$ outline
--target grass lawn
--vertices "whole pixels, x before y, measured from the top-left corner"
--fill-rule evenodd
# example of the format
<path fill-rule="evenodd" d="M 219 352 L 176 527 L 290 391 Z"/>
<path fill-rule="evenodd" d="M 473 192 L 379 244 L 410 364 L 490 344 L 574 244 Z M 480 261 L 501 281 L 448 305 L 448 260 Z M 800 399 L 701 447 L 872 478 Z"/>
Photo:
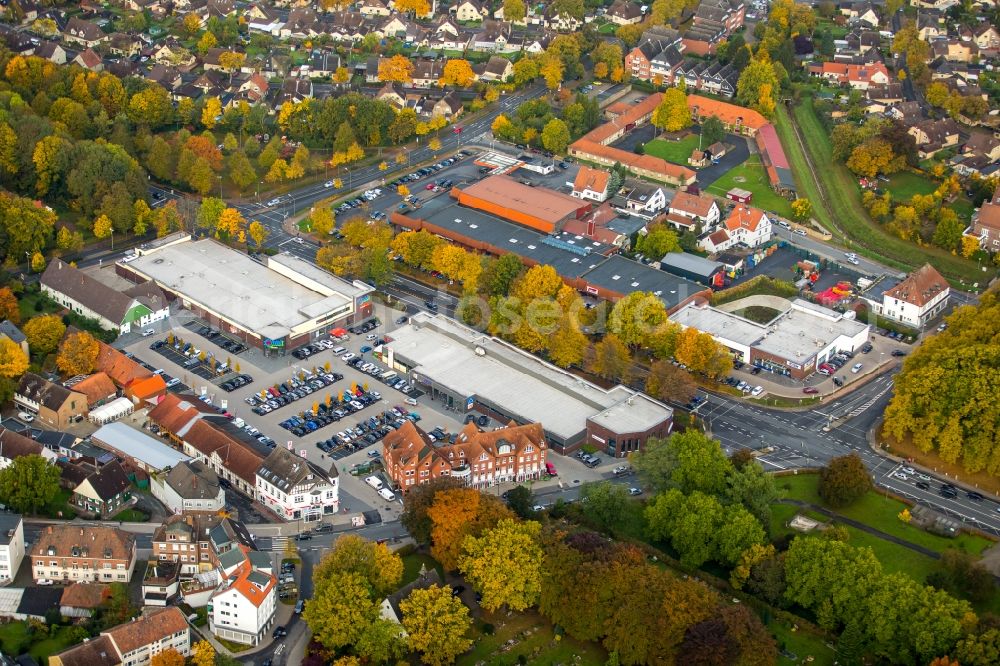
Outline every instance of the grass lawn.
<path fill-rule="evenodd" d="M 655 139 L 645 144 L 643 149 L 645 153 L 682 166 L 687 166 L 689 157 L 699 144 L 699 134 L 689 134 L 679 140 L 675 141 L 660 139 Z"/>
<path fill-rule="evenodd" d="M 726 192 L 735 187 L 751 191 L 753 195 L 751 204 L 766 211 L 774 212 L 784 217 L 791 217 L 792 213 L 789 201 L 772 190 L 767 174 L 760 161 L 759 156 L 752 156 L 742 164 L 730 170 L 705 190 L 718 196 L 725 196 Z"/>
<path fill-rule="evenodd" d="M 401 584 L 402 587 L 417 579 L 421 566 L 424 565 L 428 570 L 432 568 L 436 569 L 443 580 L 444 576 L 443 567 L 433 558 L 429 555 L 419 552 L 415 552 L 402 557 L 404 569 Z"/>
<path fill-rule="evenodd" d="M 911 270 L 929 261 L 945 276 L 953 281 L 982 282 L 993 276 L 993 272 L 981 273 L 975 263 L 931 246 L 920 247 L 890 234 L 871 220 L 860 203 L 859 187 L 855 178 L 844 165 L 834 162 L 829 133 L 821 123 L 813 107 L 811 98 L 805 97 L 794 108 L 794 116 L 814 165 L 824 165 L 817 170 L 830 204 L 830 211 L 840 229 L 857 244 L 858 251 L 905 270 Z"/>
<path fill-rule="evenodd" d="M 818 222 L 826 231 L 834 234 L 838 233 L 838 229 L 827 206 L 820 195 L 817 184 L 811 174 L 811 169 L 802 148 L 797 139 L 786 109 L 783 105 L 779 105 L 776 110 L 776 118 L 775 127 L 784 150 L 791 166 L 794 180 L 796 184 L 798 196 L 809 199 L 813 206 L 812 218 Z"/>
<path fill-rule="evenodd" d="M 44 663 L 48 661 L 49 656 L 61 652 L 77 642 L 77 638 L 69 634 L 69 627 L 61 627 L 51 636 L 32 645 L 29 652 L 39 663 Z"/>
<path fill-rule="evenodd" d="M 797 656 L 794 661 L 779 654 L 777 663 L 783 665 L 799 664 L 810 662 L 818 666 L 826 666 L 834 664 L 835 660 L 834 651 L 826 645 L 826 641 L 820 636 L 808 632 L 801 629 L 795 630 L 790 626 L 779 620 L 774 620 L 767 625 L 778 643 L 779 651 L 785 650 Z"/>
<path fill-rule="evenodd" d="M 477 622 L 474 628 L 473 645 L 471 650 L 457 659 L 458 666 L 470 666 L 481 662 L 495 666 L 507 666 L 519 663 L 519 657 L 527 661 L 520 662 L 540 666 L 563 664 L 572 664 L 576 666 L 601 665 L 607 660 L 607 652 L 597 644 L 581 642 L 564 635 L 557 639 L 552 626 L 547 620 L 536 613 L 530 611 L 509 616 L 502 612 L 492 616 L 484 614 L 484 620 L 494 625 L 495 633 L 489 636 L 482 633 L 483 623 Z M 516 643 L 507 650 L 503 645 L 512 639 Z"/>
<path fill-rule="evenodd" d="M 980 555 L 984 550 L 993 545 L 992 541 L 978 535 L 962 534 L 953 539 L 935 535 L 917 527 L 906 524 L 899 520 L 898 515 L 906 506 L 903 502 L 884 496 L 876 492 L 870 492 L 853 505 L 836 510 L 840 514 L 871 526 L 886 533 L 935 551 L 942 552 L 950 548 L 955 548 L 974 555 Z M 781 477 L 775 480 L 779 490 L 784 497 L 800 500 L 823 506 L 816 490 L 819 478 L 818 474 L 803 474 L 801 475 Z"/>
<path fill-rule="evenodd" d="M 61 308 L 53 301 L 39 291 L 31 291 L 27 290 L 18 297 L 18 301 L 21 318 L 21 323 L 25 322 L 29 319 L 40 314 L 47 314 L 59 311 Z M 41 309 L 36 309 L 36 303 L 41 303 Z"/>
<path fill-rule="evenodd" d="M 15 621 L 0 626 L 0 646 L 5 654 L 20 654 L 26 651 L 40 663 L 46 663 L 51 655 L 62 651 L 77 641 L 75 637 L 70 635 L 70 627 L 54 627 L 51 635 L 35 642 L 35 638 L 29 634 L 26 622 L 22 621 Z"/>
<path fill-rule="evenodd" d="M 619 26 L 615 24 L 610 22 L 606 22 L 601 25 L 596 31 L 600 34 L 611 35 L 615 33 L 615 32 Z"/>
<path fill-rule="evenodd" d="M 886 188 L 893 196 L 896 201 L 908 201 L 916 194 L 925 195 L 934 192 L 937 188 L 937 184 L 929 178 L 925 176 L 910 172 L 901 172 L 892 175 Z"/>
<path fill-rule="evenodd" d="M 76 517 L 77 513 L 68 502 L 73 492 L 67 489 L 59 489 L 58 493 L 54 496 L 47 506 L 42 509 L 39 513 L 47 516 L 51 518 L 72 518 Z"/>
<path fill-rule="evenodd" d="M 116 520 L 124 522 L 145 522 L 149 520 L 149 516 L 141 511 L 133 509 L 128 509 L 117 514 L 113 518 Z"/>

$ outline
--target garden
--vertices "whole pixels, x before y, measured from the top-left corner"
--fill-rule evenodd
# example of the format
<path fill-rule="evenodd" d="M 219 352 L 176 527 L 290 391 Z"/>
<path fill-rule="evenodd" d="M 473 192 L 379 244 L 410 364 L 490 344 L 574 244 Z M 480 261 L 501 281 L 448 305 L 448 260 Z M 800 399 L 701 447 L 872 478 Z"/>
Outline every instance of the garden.
<path fill-rule="evenodd" d="M 700 135 L 690 133 L 676 141 L 661 139 L 655 139 L 648 142 L 642 147 L 645 154 L 660 158 L 670 162 L 684 166 L 688 166 L 688 160 L 694 150 L 699 147 Z"/>
<path fill-rule="evenodd" d="M 753 193 L 751 204 L 756 207 L 779 215 L 788 218 L 792 217 L 791 202 L 772 190 L 767 173 L 760 160 L 759 156 L 751 156 L 747 161 L 727 172 L 710 186 L 706 188 L 706 192 L 722 197 L 730 190 L 734 188 L 739 188 L 747 190 Z"/>

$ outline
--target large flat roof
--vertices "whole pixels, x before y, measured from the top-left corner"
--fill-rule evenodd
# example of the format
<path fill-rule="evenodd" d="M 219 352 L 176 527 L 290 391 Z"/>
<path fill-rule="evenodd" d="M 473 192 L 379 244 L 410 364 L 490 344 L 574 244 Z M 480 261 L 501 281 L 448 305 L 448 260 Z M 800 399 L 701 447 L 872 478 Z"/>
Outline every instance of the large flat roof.
<path fill-rule="evenodd" d="M 694 328 L 721 340 L 725 340 L 748 347 L 752 346 L 767 333 L 767 327 L 738 316 L 734 314 L 703 305 L 690 304 L 670 316 L 671 320 L 685 327 Z"/>
<path fill-rule="evenodd" d="M 325 314 L 351 305 L 356 296 L 371 288 L 359 283 L 347 282 L 299 258 L 289 255 L 269 257 L 267 266 L 213 239 L 205 238 L 146 248 L 139 257 L 129 263 L 127 267 L 152 279 L 164 288 L 200 305 L 247 330 L 267 337 L 278 338 L 289 333 L 295 327 Z"/>
<path fill-rule="evenodd" d="M 190 460 L 190 457 L 143 433 L 120 422 L 115 422 L 104 425 L 91 435 L 92 439 L 105 444 L 135 459 L 145 463 L 154 469 L 162 470 Z"/>
<path fill-rule="evenodd" d="M 770 324 L 768 334 L 754 346 L 761 351 L 801 364 L 831 344 L 841 336 L 852 338 L 868 330 L 868 325 L 854 319 L 848 319 L 839 313 L 815 304 L 798 299 L 792 301 L 792 307 Z"/>
<path fill-rule="evenodd" d="M 520 421 L 541 423 L 546 430 L 566 442 L 585 432 L 587 419 L 598 417 L 612 430 L 626 432 L 644 430 L 672 415 L 672 409 L 620 385 L 606 390 L 545 362 L 500 340 L 471 329 L 443 316 L 419 313 L 411 318 L 410 324 L 394 331 L 392 341 L 387 345 L 396 361 L 402 361 L 423 379 L 438 384 L 461 396 L 476 396 L 487 404 L 493 404 Z M 615 411 L 607 411 L 633 397 L 632 404 Z"/>
<path fill-rule="evenodd" d="M 691 296 L 706 291 L 707 287 L 689 280 L 618 255 L 613 255 L 582 277 L 591 285 L 601 287 L 618 293 L 627 294 L 636 291 L 644 291 L 651 292 L 662 300 L 668 309 L 673 309 Z"/>
<path fill-rule="evenodd" d="M 681 270 L 700 275 L 706 278 L 710 277 L 715 273 L 724 268 L 723 264 L 692 254 L 684 252 L 669 252 L 660 261 L 660 265 L 662 270 L 669 272 L 673 269 Z"/>
<path fill-rule="evenodd" d="M 588 202 L 542 187 L 533 187 L 523 184 L 509 176 L 495 175 L 460 189 L 463 197 L 474 197 L 507 209 L 511 209 L 525 213 L 554 225 L 569 216 L 574 216 L 578 210 L 587 206 Z"/>

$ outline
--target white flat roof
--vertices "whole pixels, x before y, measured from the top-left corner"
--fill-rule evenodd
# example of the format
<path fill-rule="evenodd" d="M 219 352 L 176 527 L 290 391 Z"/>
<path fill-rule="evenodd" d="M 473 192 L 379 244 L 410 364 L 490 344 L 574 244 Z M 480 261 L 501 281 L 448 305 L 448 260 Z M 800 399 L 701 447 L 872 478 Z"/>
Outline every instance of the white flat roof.
<path fill-rule="evenodd" d="M 190 457 L 155 439 L 121 422 L 105 424 L 90 436 L 99 443 L 103 443 L 128 456 L 144 463 L 153 469 L 160 470 L 177 465 L 181 462 L 189 461 Z"/>
<path fill-rule="evenodd" d="M 685 327 L 691 327 L 721 340 L 725 340 L 743 346 L 750 347 L 764 336 L 767 331 L 767 327 L 731 313 L 716 309 L 709 306 L 700 306 L 692 303 L 671 315 L 671 320 Z"/>
<path fill-rule="evenodd" d="M 429 380 L 461 396 L 475 396 L 502 409 L 521 421 L 541 423 L 545 430 L 564 440 L 569 440 L 586 430 L 586 420 L 601 415 L 602 424 L 614 431 L 627 432 L 646 430 L 673 414 L 670 408 L 645 396 L 633 401 L 633 405 L 616 411 L 606 411 L 636 394 L 621 386 L 606 390 L 553 366 L 502 341 L 473 330 L 443 316 L 420 313 L 411 317 L 411 323 L 394 331 L 388 347 L 424 381 Z"/>
<path fill-rule="evenodd" d="M 853 339 L 868 330 L 868 325 L 854 319 L 845 318 L 842 314 L 821 306 L 796 299 L 792 304 L 792 308 L 773 322 L 766 337 L 758 342 L 755 347 L 763 352 L 798 363 L 803 363 L 842 337 Z"/>
<path fill-rule="evenodd" d="M 268 259 L 317 284 L 311 286 L 293 279 L 212 238 L 179 242 L 159 247 L 147 248 L 143 254 L 129 263 L 128 267 L 154 280 L 163 287 L 252 332 L 265 337 L 280 338 L 297 326 L 352 303 L 355 297 L 365 291 L 362 285 L 345 281 L 301 259 L 287 255 L 278 255 Z"/>

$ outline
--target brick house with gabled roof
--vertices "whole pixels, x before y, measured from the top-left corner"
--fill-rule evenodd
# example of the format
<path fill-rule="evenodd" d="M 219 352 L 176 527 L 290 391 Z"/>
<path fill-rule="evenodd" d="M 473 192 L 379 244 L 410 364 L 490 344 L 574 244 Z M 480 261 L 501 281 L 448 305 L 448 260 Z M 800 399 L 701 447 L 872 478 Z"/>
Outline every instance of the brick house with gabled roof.
<path fill-rule="evenodd" d="M 681 230 L 686 230 L 700 224 L 703 231 L 711 231 L 719 222 L 721 214 L 718 205 L 712 197 L 692 194 L 684 191 L 678 191 L 668 206 L 665 222 Z"/>
<path fill-rule="evenodd" d="M 15 403 L 37 414 L 39 421 L 53 428 L 60 429 L 64 428 L 72 422 L 87 414 L 88 408 L 86 396 L 79 392 L 49 381 L 31 372 L 27 372 L 20 378 L 14 397 Z"/>
<path fill-rule="evenodd" d="M 513 421 L 506 427 L 491 431 L 481 431 L 472 423 L 466 425 L 455 437 L 455 441 L 436 446 L 432 438 L 408 420 L 400 429 L 387 435 L 383 442 L 383 459 L 387 476 L 405 493 L 408 489 L 444 475 L 458 478 L 471 487 L 487 487 L 505 481 L 520 482 L 538 478 L 545 472 L 548 447 L 541 424 L 516 425 Z"/>
<path fill-rule="evenodd" d="M 153 656 L 168 649 L 173 649 L 185 657 L 191 654 L 190 628 L 183 612 L 177 606 L 155 610 L 146 615 L 116 626 L 101 633 L 99 637 L 79 644 L 49 658 L 49 666 L 150 666 Z"/>
<path fill-rule="evenodd" d="M 117 396 L 117 389 L 114 383 L 106 373 L 102 372 L 97 372 L 77 382 L 70 384 L 72 389 L 85 395 L 88 407 L 93 408 L 114 400 Z"/>
<path fill-rule="evenodd" d="M 134 535 L 116 528 L 97 525 L 60 524 L 46 526 L 30 552 L 32 576 L 35 581 L 46 579 L 64 583 L 87 581 L 127 583 L 131 578 L 135 566 L 136 550 Z"/>
<path fill-rule="evenodd" d="M 610 179 L 610 174 L 604 170 L 592 168 L 582 164 L 574 181 L 571 196 L 601 202 L 606 200 L 610 194 L 608 190 Z"/>
<path fill-rule="evenodd" d="M 214 424 L 199 418 L 189 429 L 183 439 L 183 452 L 191 457 L 205 462 L 220 478 L 224 478 L 247 496 L 255 499 L 256 473 L 264 459 L 263 455 L 252 449 L 249 444 L 227 434 Z"/>

